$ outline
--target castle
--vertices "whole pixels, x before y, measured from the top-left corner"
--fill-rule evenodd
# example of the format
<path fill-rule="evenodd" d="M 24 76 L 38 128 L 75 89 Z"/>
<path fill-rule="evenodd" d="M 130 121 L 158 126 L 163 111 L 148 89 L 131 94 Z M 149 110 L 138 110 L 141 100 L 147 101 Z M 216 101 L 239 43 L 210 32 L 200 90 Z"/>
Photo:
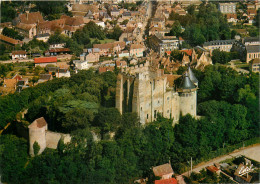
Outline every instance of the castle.
<path fill-rule="evenodd" d="M 138 66 L 127 68 L 119 73 L 117 77 L 116 96 L 116 107 L 120 113 L 129 112 L 136 112 L 140 119 L 141 124 L 143 125 L 149 122 L 155 121 L 159 112 L 163 117 L 173 119 L 173 123 L 178 122 L 181 113 L 183 115 L 190 114 L 194 117 L 196 117 L 197 101 L 197 97 L 198 81 L 189 67 L 188 70 L 182 77 L 182 80 L 179 86 L 176 87 L 175 80 L 181 77 L 180 75 L 176 75 L 164 74 L 163 70 L 157 69 L 150 66 L 149 62 L 145 62 L 147 63 Z"/>
<path fill-rule="evenodd" d="M 56 149 L 59 141 L 62 138 L 65 144 L 70 142 L 71 141 L 71 137 L 69 134 L 65 134 L 54 132 L 48 130 L 48 125 L 44 118 L 42 117 L 37 119 L 35 121 L 28 126 L 29 130 L 29 141 L 30 147 L 29 152 L 31 156 L 34 156 L 34 150 L 33 145 L 36 141 L 40 147 L 38 154 L 40 154 L 44 151 L 46 147 L 49 148 Z"/>

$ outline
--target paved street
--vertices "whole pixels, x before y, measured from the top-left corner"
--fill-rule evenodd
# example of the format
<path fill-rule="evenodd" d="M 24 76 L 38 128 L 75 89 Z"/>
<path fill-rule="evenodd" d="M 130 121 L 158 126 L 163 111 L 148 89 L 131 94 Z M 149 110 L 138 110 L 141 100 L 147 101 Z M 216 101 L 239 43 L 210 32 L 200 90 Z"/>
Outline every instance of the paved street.
<path fill-rule="evenodd" d="M 256 144 L 256 145 L 249 146 L 243 149 L 236 150 L 230 154 L 219 157 L 216 158 L 205 163 L 206 162 L 203 162 L 198 165 L 194 167 L 192 171 L 194 172 L 198 172 L 202 169 L 206 167 L 215 164 L 213 163 L 218 163 L 227 159 L 241 155 L 245 155 L 247 157 L 255 160 L 259 162 L 260 162 L 260 144 Z M 189 172 L 186 172 L 181 175 L 188 176 Z"/>

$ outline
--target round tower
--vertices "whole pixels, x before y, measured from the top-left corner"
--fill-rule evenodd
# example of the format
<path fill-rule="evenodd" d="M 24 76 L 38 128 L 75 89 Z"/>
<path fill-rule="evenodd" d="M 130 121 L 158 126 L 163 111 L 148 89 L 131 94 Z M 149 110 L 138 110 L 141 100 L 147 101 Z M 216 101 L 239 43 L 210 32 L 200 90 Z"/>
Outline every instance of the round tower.
<path fill-rule="evenodd" d="M 46 136 L 47 124 L 44 118 L 42 117 L 35 120 L 35 121 L 28 126 L 29 130 L 29 138 L 30 148 L 29 152 L 31 156 L 34 156 L 34 152 L 33 145 L 36 141 L 40 147 L 38 154 L 41 154 L 44 150 L 46 147 Z"/>
<path fill-rule="evenodd" d="M 180 113 L 183 115 L 190 114 L 194 117 L 196 116 L 197 100 L 197 96 L 196 98 L 197 92 L 196 94 L 197 89 L 196 85 L 192 82 L 189 76 L 188 72 L 186 72 L 183 77 L 182 81 L 178 89 L 177 90 L 179 94 L 180 100 Z"/>

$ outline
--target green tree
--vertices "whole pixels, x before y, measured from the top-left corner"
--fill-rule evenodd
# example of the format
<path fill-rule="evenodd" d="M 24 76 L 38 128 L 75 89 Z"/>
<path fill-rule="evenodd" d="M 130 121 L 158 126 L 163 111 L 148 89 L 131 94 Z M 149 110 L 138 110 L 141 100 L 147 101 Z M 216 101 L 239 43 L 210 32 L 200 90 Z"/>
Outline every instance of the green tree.
<path fill-rule="evenodd" d="M 6 135 L 1 135 L 0 141 L 0 145 L 1 149 L 0 150 L 0 160 L 1 172 L 0 170 L 1 176 L 1 182 L 14 183 L 19 183 L 24 177 L 24 172 L 25 168 L 24 167 L 27 161 L 27 156 L 28 158 L 27 152 L 28 148 L 26 139 L 16 137 L 15 135 L 8 134 Z"/>
<path fill-rule="evenodd" d="M 79 128 L 84 128 L 89 127 L 91 122 L 93 121 L 94 117 L 93 112 L 92 112 L 89 110 L 81 108 L 74 108 L 70 110 L 65 114 L 65 115 L 64 119 L 62 123 L 62 127 L 66 129 L 68 132 Z"/>
<path fill-rule="evenodd" d="M 34 155 L 38 155 L 40 148 L 40 147 L 37 141 L 35 141 L 33 145 Z"/>

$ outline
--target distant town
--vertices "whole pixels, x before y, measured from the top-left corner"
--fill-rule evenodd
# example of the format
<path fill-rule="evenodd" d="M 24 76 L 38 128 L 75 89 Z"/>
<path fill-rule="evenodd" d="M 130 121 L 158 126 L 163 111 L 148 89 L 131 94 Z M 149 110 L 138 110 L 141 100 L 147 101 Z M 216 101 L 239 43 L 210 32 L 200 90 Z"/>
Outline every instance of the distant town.
<path fill-rule="evenodd" d="M 259 183 L 260 165 L 259 106 L 260 40 L 259 34 L 260 2 L 255 0 L 76 0 L 58 1 L 1 1 L 0 35 L 0 183 L 73 183 L 114 184 L 118 183 L 155 184 L 215 183 Z"/>

